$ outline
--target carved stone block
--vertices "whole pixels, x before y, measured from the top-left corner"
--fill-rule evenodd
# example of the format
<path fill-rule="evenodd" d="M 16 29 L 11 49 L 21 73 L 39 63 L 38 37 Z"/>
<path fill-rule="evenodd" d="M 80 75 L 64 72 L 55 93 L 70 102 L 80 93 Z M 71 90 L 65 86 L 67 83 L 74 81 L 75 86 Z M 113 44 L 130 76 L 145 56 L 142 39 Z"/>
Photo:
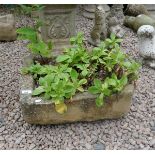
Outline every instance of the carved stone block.
<path fill-rule="evenodd" d="M 54 52 L 56 52 L 56 56 L 59 52 L 60 54 L 64 48 L 68 46 L 69 46 L 69 38 L 75 35 L 75 9 L 76 5 L 46 5 L 46 6 L 40 14 L 40 17 L 44 24 L 43 25 L 41 28 L 41 35 L 44 41 L 48 41 L 51 40 L 54 44 Z"/>

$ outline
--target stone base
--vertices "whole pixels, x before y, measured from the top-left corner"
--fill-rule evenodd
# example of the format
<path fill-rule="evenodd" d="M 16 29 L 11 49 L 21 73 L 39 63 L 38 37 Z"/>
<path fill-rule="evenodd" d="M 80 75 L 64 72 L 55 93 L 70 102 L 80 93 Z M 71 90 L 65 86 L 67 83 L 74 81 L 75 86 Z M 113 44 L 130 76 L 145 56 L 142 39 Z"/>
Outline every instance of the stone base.
<path fill-rule="evenodd" d="M 155 69 L 155 60 L 145 59 L 143 60 L 143 64 L 144 64 L 150 67 L 151 68 Z"/>
<path fill-rule="evenodd" d="M 97 47 L 101 44 L 100 43 L 99 41 L 93 41 L 92 38 L 90 38 L 87 40 L 89 41 L 87 42 L 93 46 Z"/>
<path fill-rule="evenodd" d="M 92 121 L 106 119 L 115 119 L 120 118 L 125 115 L 127 114 L 130 109 L 131 102 L 131 98 L 133 93 L 133 89 L 134 89 L 133 85 L 127 85 L 121 93 L 116 95 L 112 95 L 112 96 L 106 99 L 106 102 L 104 106 L 100 108 L 97 107 L 95 103 L 96 95 L 89 94 L 88 92 L 80 93 L 75 95 L 72 100 L 66 100 L 66 104 L 68 109 L 66 113 L 62 114 L 62 115 L 56 112 L 55 109 L 54 105 L 51 101 L 47 100 L 42 99 L 44 98 L 38 97 L 32 97 L 32 92 L 34 88 L 34 83 L 33 79 L 31 75 L 22 75 L 20 81 L 20 99 L 22 111 L 24 119 L 27 123 L 34 124 L 58 124 L 75 122 L 82 121 Z M 29 60 L 27 64 L 27 62 L 25 62 L 26 67 L 30 62 Z"/>
<path fill-rule="evenodd" d="M 96 5 L 94 4 L 88 4 L 86 5 L 87 4 L 83 5 L 82 16 L 89 19 L 94 19 L 95 17 L 95 13 Z M 106 16 L 108 16 L 110 11 L 110 7 L 108 5 L 104 4 L 101 5 L 106 13 Z"/>

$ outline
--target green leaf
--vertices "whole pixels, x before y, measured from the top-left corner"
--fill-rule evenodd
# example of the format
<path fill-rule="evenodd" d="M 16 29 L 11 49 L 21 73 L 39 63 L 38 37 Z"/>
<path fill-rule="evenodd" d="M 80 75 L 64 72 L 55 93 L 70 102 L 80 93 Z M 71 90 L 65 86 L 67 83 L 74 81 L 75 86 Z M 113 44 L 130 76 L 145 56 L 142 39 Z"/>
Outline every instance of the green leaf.
<path fill-rule="evenodd" d="M 108 81 L 109 85 L 114 86 L 116 86 L 117 83 L 115 79 L 109 79 Z"/>
<path fill-rule="evenodd" d="M 33 28 L 27 27 L 22 27 L 24 28 L 20 28 L 15 31 L 19 34 L 29 35 L 36 34 L 35 30 Z"/>
<path fill-rule="evenodd" d="M 105 96 L 110 96 L 111 94 L 111 90 L 107 88 L 102 91 L 103 92 Z"/>
<path fill-rule="evenodd" d="M 84 92 L 84 89 L 81 87 L 76 88 L 81 92 Z"/>
<path fill-rule="evenodd" d="M 128 82 L 128 79 L 126 75 L 123 75 L 121 79 L 120 80 L 121 85 L 125 86 Z"/>
<path fill-rule="evenodd" d="M 60 55 L 56 58 L 56 62 L 61 62 L 65 61 L 71 57 L 67 55 Z"/>
<path fill-rule="evenodd" d="M 87 80 L 85 79 L 83 79 L 78 82 L 78 83 L 80 86 L 87 83 Z"/>
<path fill-rule="evenodd" d="M 95 79 L 94 82 L 95 87 L 97 88 L 101 88 L 102 84 L 101 80 L 97 79 Z"/>
<path fill-rule="evenodd" d="M 100 90 L 94 86 L 92 86 L 88 88 L 88 91 L 93 94 L 97 94 L 100 93 Z"/>
<path fill-rule="evenodd" d="M 109 88 L 108 87 L 108 82 L 105 81 L 102 85 L 101 84 L 102 90 Z"/>
<path fill-rule="evenodd" d="M 127 68 L 129 68 L 131 65 L 132 64 L 128 61 L 124 62 L 123 65 Z"/>
<path fill-rule="evenodd" d="M 63 113 L 67 112 L 67 107 L 65 103 L 55 103 L 55 110 L 60 114 L 65 114 Z"/>
<path fill-rule="evenodd" d="M 69 93 L 73 91 L 75 89 L 73 85 L 69 84 L 71 85 L 67 84 L 69 85 L 66 85 L 64 91 L 66 92 L 64 93 Z"/>
<path fill-rule="evenodd" d="M 32 95 L 36 96 L 41 94 L 41 93 L 45 92 L 44 87 L 42 86 L 40 86 L 34 90 L 32 94 Z"/>
<path fill-rule="evenodd" d="M 85 69 L 81 72 L 82 76 L 84 76 L 85 77 L 88 73 L 87 69 Z"/>
<path fill-rule="evenodd" d="M 123 39 L 117 39 L 116 42 L 119 43 L 123 41 Z"/>
<path fill-rule="evenodd" d="M 96 103 L 97 107 L 99 107 L 103 106 L 104 102 L 103 97 L 104 99 L 104 96 L 102 92 L 96 99 Z"/>
<path fill-rule="evenodd" d="M 21 74 L 28 74 L 29 72 L 29 68 L 27 67 L 22 67 L 20 71 Z"/>
<path fill-rule="evenodd" d="M 115 40 L 116 37 L 114 33 L 111 33 L 110 38 L 113 40 Z"/>
<path fill-rule="evenodd" d="M 76 81 L 78 77 L 78 74 L 76 70 L 72 69 L 70 73 L 70 74 L 72 81 Z"/>
<path fill-rule="evenodd" d="M 77 38 L 73 37 L 71 38 L 70 39 L 70 43 L 72 44 L 77 40 L 75 39 Z"/>
<path fill-rule="evenodd" d="M 48 41 L 47 46 L 48 44 L 48 49 L 51 50 L 52 50 L 53 45 L 51 41 Z"/>

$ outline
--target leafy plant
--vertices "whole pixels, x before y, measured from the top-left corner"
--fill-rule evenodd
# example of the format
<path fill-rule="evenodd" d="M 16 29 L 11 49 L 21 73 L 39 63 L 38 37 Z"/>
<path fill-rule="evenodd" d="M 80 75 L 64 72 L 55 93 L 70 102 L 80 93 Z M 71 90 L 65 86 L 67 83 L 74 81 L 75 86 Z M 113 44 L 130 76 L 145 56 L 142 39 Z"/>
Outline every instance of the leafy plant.
<path fill-rule="evenodd" d="M 28 15 L 31 15 L 32 11 L 40 11 L 46 6 L 44 6 L 40 4 L 21 4 L 19 5 L 21 13 Z"/>
<path fill-rule="evenodd" d="M 40 56 L 44 62 L 44 57 L 49 58 L 51 57 L 51 52 L 53 47 L 51 41 L 47 42 L 47 43 L 43 41 L 39 35 L 38 29 L 42 24 L 43 23 L 39 20 L 37 20 L 35 26 L 34 24 L 34 28 L 26 27 L 20 28 L 15 31 L 19 34 L 18 39 L 27 40 L 30 42 L 27 44 L 27 48 L 34 54 L 40 55 Z"/>
<path fill-rule="evenodd" d="M 121 51 L 119 43 L 120 44 L 121 40 L 116 38 L 114 34 L 111 34 L 111 37 L 100 44 L 100 46 L 93 48 L 91 52 L 87 50 L 84 44 L 84 38 L 82 33 L 79 33 L 76 37 L 72 37 L 70 40 L 72 47 L 65 49 L 64 53 L 56 58 L 56 65 L 41 65 L 37 63 L 27 68 L 23 68 L 22 72 L 26 74 L 28 73 L 33 75 L 36 80 L 40 85 L 33 91 L 33 95 L 36 96 L 41 95 L 55 103 L 55 108 L 58 113 L 62 114 L 67 111 L 67 107 L 65 103 L 65 99 L 71 99 L 78 92 L 82 92 L 87 91 L 90 93 L 97 95 L 96 102 L 97 107 L 102 107 L 105 103 L 105 99 L 113 94 L 118 93 L 123 90 L 125 86 L 135 80 L 138 76 L 138 70 L 140 65 L 133 60 L 129 58 L 129 56 Z M 28 46 L 34 53 L 41 54 L 46 53 L 50 48 L 48 44 L 40 43 L 40 41 L 38 46 L 38 38 L 35 31 L 30 32 L 26 33 L 22 32 L 23 38 L 29 38 L 33 44 L 29 44 Z M 43 55 L 46 56 L 46 54 Z"/>
<path fill-rule="evenodd" d="M 39 80 L 39 84 L 40 86 L 36 88 L 33 92 L 34 97 L 35 96 L 37 95 L 43 94 L 46 99 L 51 99 L 55 104 L 55 108 L 58 113 L 63 114 L 67 109 L 66 104 L 65 106 L 64 99 L 67 98 L 72 98 L 73 94 L 74 96 L 76 92 L 76 90 L 83 92 L 84 90 L 82 87 L 82 85 L 86 83 L 88 81 L 85 79 L 78 80 L 78 73 L 74 70 L 70 71 L 69 67 L 66 71 L 66 66 L 63 66 L 59 68 L 53 68 L 52 73 L 48 74 L 44 77 L 40 77 Z M 68 72 L 70 72 L 70 77 L 67 75 L 69 75 Z M 56 65 L 55 67 L 57 67 Z"/>
<path fill-rule="evenodd" d="M 73 83 L 75 90 L 74 95 L 76 91 L 76 89 L 82 92 L 84 92 L 84 90 L 82 86 L 83 85 L 87 83 L 87 80 L 85 79 L 78 80 L 78 77 L 79 75 L 76 70 L 72 69 L 71 73 L 70 74 L 71 79 Z"/>
<path fill-rule="evenodd" d="M 96 100 L 96 105 L 99 107 L 103 105 L 105 101 L 104 102 L 105 97 L 109 96 L 114 93 L 120 92 L 124 87 L 127 84 L 128 80 L 126 76 L 125 75 L 120 79 L 119 80 L 115 74 L 111 74 L 113 75 L 109 78 L 108 76 L 103 83 L 101 80 L 97 79 L 94 80 L 94 86 L 89 87 L 88 91 L 93 94 L 99 94 L 99 95 Z"/>
<path fill-rule="evenodd" d="M 106 48 L 111 49 L 115 48 L 115 46 L 119 45 L 122 41 L 122 39 L 117 39 L 115 34 L 113 33 L 111 33 L 110 38 L 106 39 L 105 42 Z"/>
<path fill-rule="evenodd" d="M 70 40 L 71 45 L 73 45 L 73 47 L 69 48 L 66 49 L 63 55 L 59 55 L 56 59 L 57 62 L 59 63 L 63 63 L 67 64 L 66 63 L 70 66 L 72 66 L 76 64 L 85 63 L 89 63 L 89 55 L 86 48 L 84 47 L 83 42 L 84 38 L 83 40 L 83 33 L 77 33 L 79 34 L 75 37 L 72 37 Z"/>

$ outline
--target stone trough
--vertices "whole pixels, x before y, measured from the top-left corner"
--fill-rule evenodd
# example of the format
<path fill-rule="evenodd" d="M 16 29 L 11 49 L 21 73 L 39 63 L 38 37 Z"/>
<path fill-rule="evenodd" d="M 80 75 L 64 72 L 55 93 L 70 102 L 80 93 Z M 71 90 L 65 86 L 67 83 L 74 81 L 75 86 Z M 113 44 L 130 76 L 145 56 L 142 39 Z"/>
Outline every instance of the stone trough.
<path fill-rule="evenodd" d="M 106 119 L 115 119 L 120 118 L 124 116 L 129 112 L 131 103 L 132 93 L 133 95 L 134 86 L 131 84 L 127 85 L 121 93 L 116 95 L 116 94 L 106 99 L 106 102 L 104 106 L 100 108 L 96 107 L 95 101 L 96 97 L 95 95 L 90 94 L 87 92 L 77 94 L 73 97 L 72 101 L 70 100 L 66 100 L 66 104 L 68 108 L 67 112 L 63 114 L 60 114 L 55 111 L 55 109 L 54 105 L 51 101 L 47 100 L 42 99 L 44 98 L 38 97 L 32 97 L 32 92 L 34 88 L 34 84 L 33 77 L 30 75 L 21 75 L 20 84 L 20 97 L 21 105 L 23 116 L 25 121 L 31 124 L 58 124 L 75 122 L 82 121 L 92 121 Z"/>

